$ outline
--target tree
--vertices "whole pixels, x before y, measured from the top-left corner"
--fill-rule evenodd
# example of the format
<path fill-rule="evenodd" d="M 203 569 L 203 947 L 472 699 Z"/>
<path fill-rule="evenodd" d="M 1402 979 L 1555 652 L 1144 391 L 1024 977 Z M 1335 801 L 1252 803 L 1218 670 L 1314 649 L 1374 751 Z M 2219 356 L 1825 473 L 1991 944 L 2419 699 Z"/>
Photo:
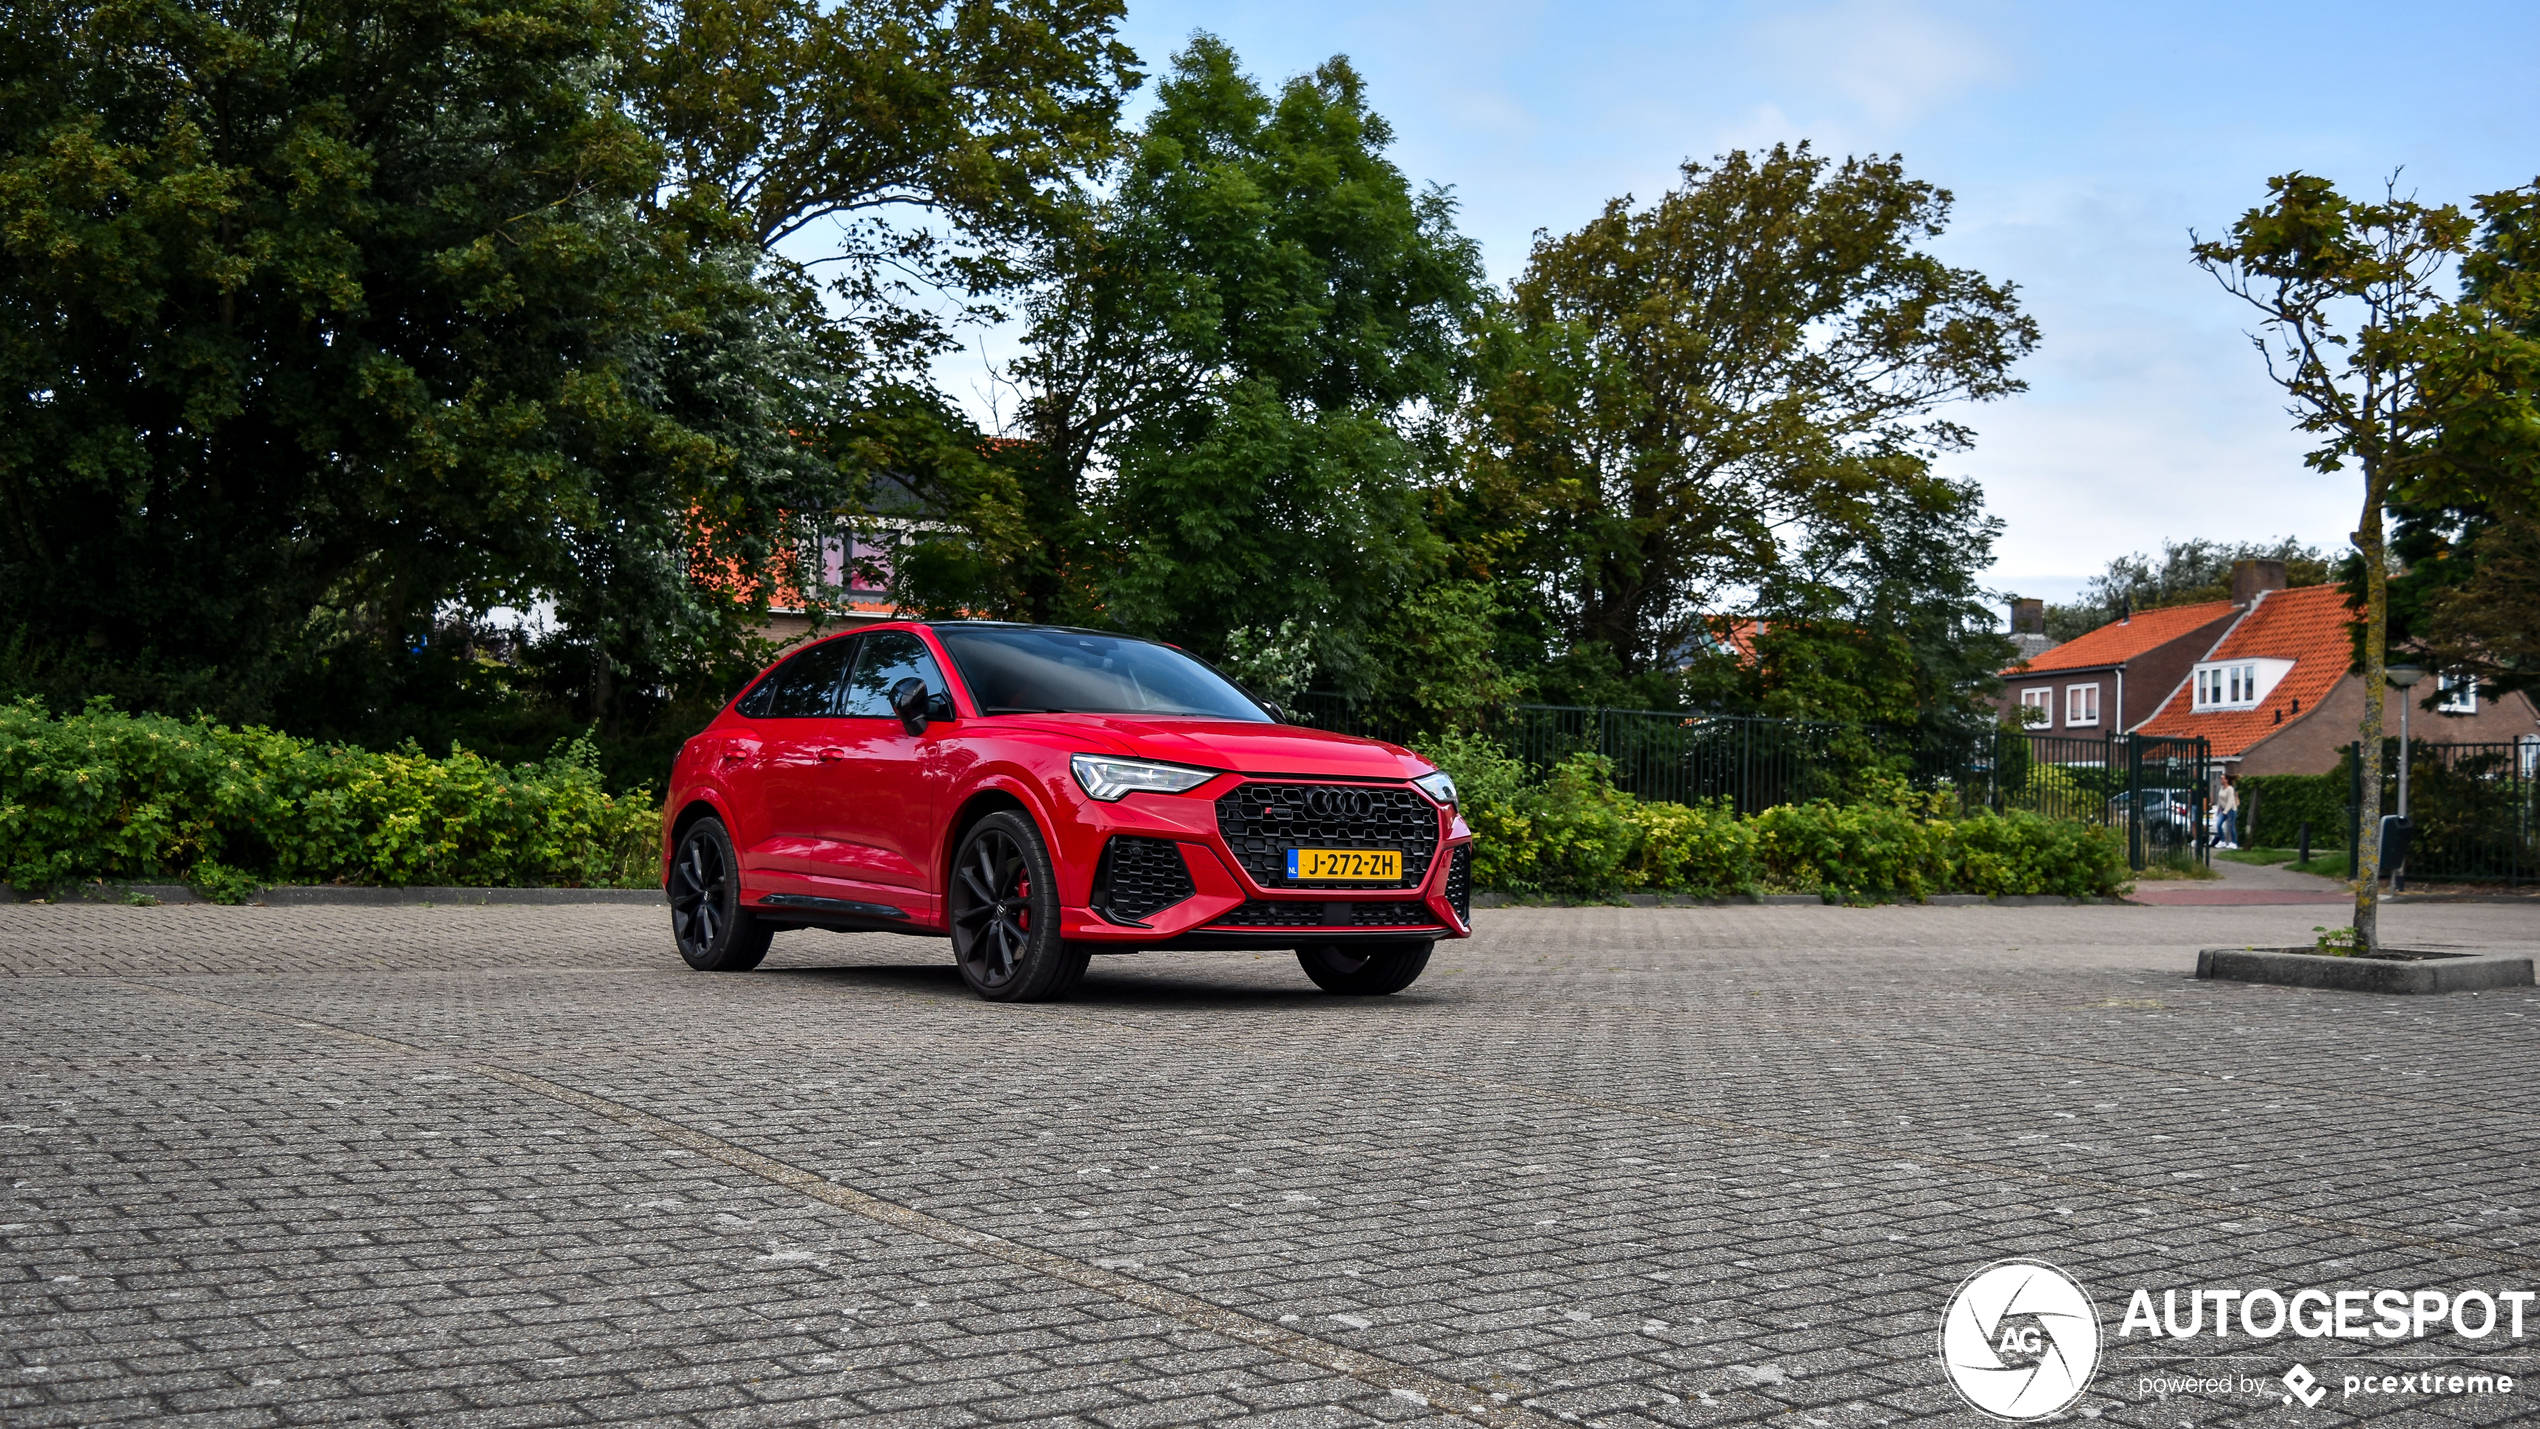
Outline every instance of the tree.
<path fill-rule="evenodd" d="M 651 0 L 642 57 L 631 73 L 641 108 L 670 152 L 667 179 L 688 203 L 732 214 L 754 242 L 770 252 L 820 222 L 837 222 L 837 252 L 815 261 L 845 264 L 835 288 L 846 304 L 843 326 L 874 370 L 903 372 L 948 342 L 934 303 L 996 292 L 1014 277 L 1009 260 L 1071 205 L 1082 177 L 1113 159 L 1121 103 L 1140 81 L 1134 54 L 1115 38 L 1123 4 L 1106 0 Z"/>
<path fill-rule="evenodd" d="M 2419 645 L 2435 669 L 2475 677 L 2491 697 L 2506 692 L 2540 690 L 2540 183 L 2479 198 L 2481 239 L 2463 264 L 2464 296 L 2496 313 L 2524 343 L 2501 343 L 2487 357 L 2505 396 L 2479 409 L 2476 420 L 2446 427 L 2443 443 L 2475 494 L 2455 490 L 2438 502 L 2395 500 L 2392 511 L 2400 533 L 2392 545 L 2407 567 L 2392 583 L 2392 641 Z"/>
<path fill-rule="evenodd" d="M 2448 300 L 2438 289 L 2469 251 L 2474 223 L 2453 205 L 2431 206 L 2397 197 L 2394 179 L 2381 203 L 2351 202 L 2324 179 L 2296 172 L 2269 180 L 2270 202 L 2245 213 L 2221 240 L 2193 242 L 2193 261 L 2259 314 L 2259 330 L 2251 335 L 2272 379 L 2286 392 L 2298 428 L 2322 438 L 2305 463 L 2325 475 L 2357 465 L 2363 486 L 2360 518 L 2352 538 L 2365 583 L 2362 671 L 2366 693 L 2358 748 L 2378 751 L 2383 738 L 2388 620 L 2386 511 L 2394 501 L 2430 502 L 2476 494 L 2462 455 L 2475 434 L 2508 424 L 2517 399 L 2506 369 L 2522 359 L 2525 340 L 2487 303 Z M 2379 759 L 2364 758 L 2360 817 L 2365 836 L 2356 891 L 2355 928 L 2362 945 L 2376 948 L 2382 782 Z"/>
<path fill-rule="evenodd" d="M 1683 184 L 1643 210 L 1620 198 L 1579 232 L 1539 240 L 1488 347 L 1491 375 L 1472 416 L 1475 507 L 1527 532 L 1499 567 L 1503 580 L 1549 612 L 1548 655 L 1657 692 L 1710 617 L 1731 609 L 1831 516 L 1852 509 L 1902 465 L 1969 446 L 1973 434 L 1941 409 L 2023 390 L 2008 370 L 2038 339 L 2011 286 L 1942 263 L 1922 246 L 1944 229 L 1952 196 L 1907 175 L 1896 157 L 1828 161 L 1803 144 L 1683 166 Z"/>
<path fill-rule="evenodd" d="M 654 209 L 660 155 L 603 80 L 635 55 L 636 32 L 606 0 L 325 0 L 213 7 L 177 0 L 39 0 L 14 12 L 0 82 L 10 96 L 0 139 L 0 596 L 21 671 L 49 671 L 56 691 L 253 718 L 394 722 L 412 705 L 405 681 L 455 615 L 553 601 L 579 713 L 613 725 L 679 669 L 709 663 L 738 643 L 742 601 L 692 577 L 699 559 L 747 575 L 782 559 L 796 537 L 786 514 L 827 505 L 831 471 L 788 435 L 817 421 L 826 378 L 804 335 L 812 295 L 761 279 L 753 246 L 710 218 Z"/>
<path fill-rule="evenodd" d="M 1419 480 L 1430 460 L 1420 416 L 1454 401 L 1463 318 L 1474 302 L 1480 266 L 1442 191 L 1418 192 L 1383 154 L 1392 137 L 1347 60 L 1336 58 L 1271 95 L 1249 79 L 1224 43 L 1200 34 L 1175 60 L 1152 115 L 1114 176 L 1116 187 L 1041 242 L 1029 267 L 1027 352 L 1014 365 L 1016 431 L 1034 454 L 1022 481 L 1026 504 L 1050 514 L 1041 548 L 974 596 L 1040 619 L 1093 606 L 1102 620 L 1218 656 L 1243 650 L 1284 669 L 1301 639 L 1315 670 L 1358 692 L 1376 677 L 1367 642 L 1429 555 Z"/>
<path fill-rule="evenodd" d="M 1767 576 L 1753 606 L 1759 622 L 1746 653 L 1717 648 L 1692 671 L 1693 696 L 1792 718 L 1915 729 L 1936 740 L 1994 720 L 1988 699 L 2017 650 L 1993 628 L 1996 617 L 1980 579 L 2003 523 L 1984 514 L 1978 486 L 1937 478 L 1909 458 L 1868 482 L 1859 508 L 1821 522 L 1794 558 Z"/>
<path fill-rule="evenodd" d="M 2196 537 L 2182 542 L 2164 541 L 2157 559 L 2138 552 L 2112 559 L 2103 573 L 2090 579 L 2080 600 L 2071 605 L 2048 605 L 2044 633 L 2059 641 L 2068 641 L 2122 617 L 2127 612 L 2230 599 L 2233 570 L 2238 561 L 2256 559 L 2284 562 L 2289 587 L 2323 584 L 2331 577 L 2330 562 L 2322 551 L 2288 536 L 2273 542 L 2216 542 Z"/>

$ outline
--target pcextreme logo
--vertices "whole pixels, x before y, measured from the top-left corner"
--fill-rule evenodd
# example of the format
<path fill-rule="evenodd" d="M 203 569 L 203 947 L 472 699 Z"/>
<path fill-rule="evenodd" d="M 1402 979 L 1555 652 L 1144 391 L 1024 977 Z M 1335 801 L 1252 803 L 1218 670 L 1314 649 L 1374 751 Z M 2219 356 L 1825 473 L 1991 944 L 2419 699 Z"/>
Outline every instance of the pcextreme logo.
<path fill-rule="evenodd" d="M 2057 1267 L 2034 1259 L 2014 1258 L 1988 1263 L 1960 1285 L 1943 1314 L 1939 1337 L 1940 1359 L 1955 1389 L 1972 1409 L 2007 1422 L 2039 1419 L 2067 1408 L 2089 1388 L 2098 1366 L 2102 1330 L 2094 1304 L 2078 1282 Z"/>

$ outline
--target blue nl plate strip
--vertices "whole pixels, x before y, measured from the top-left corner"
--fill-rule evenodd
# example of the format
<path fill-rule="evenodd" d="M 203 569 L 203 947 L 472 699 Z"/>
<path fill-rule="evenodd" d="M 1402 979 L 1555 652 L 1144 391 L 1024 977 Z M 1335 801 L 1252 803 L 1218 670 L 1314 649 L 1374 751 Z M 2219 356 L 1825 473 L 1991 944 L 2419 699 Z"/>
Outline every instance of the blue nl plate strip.
<path fill-rule="evenodd" d="M 1286 851 L 1286 874 L 1291 881 L 1300 877 L 1300 850 L 1292 848 Z"/>

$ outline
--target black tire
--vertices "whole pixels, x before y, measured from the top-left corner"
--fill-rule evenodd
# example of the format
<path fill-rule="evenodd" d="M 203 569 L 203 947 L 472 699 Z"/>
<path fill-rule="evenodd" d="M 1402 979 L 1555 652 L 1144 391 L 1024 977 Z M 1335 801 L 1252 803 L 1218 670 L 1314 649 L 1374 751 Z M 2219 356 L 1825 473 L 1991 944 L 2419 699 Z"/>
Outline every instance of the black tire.
<path fill-rule="evenodd" d="M 1304 971 L 1319 987 L 1334 994 L 1361 996 L 1390 995 L 1417 981 L 1429 959 L 1434 945 L 1429 939 L 1367 944 L 1318 944 L 1299 947 L 1295 952 Z"/>
<path fill-rule="evenodd" d="M 1066 996 L 1082 979 L 1091 951 L 1061 938 L 1060 905 L 1054 868 L 1045 844 L 1032 822 L 1020 813 L 1003 811 L 984 816 L 965 836 L 954 860 L 947 900 L 948 917 L 957 965 L 967 985 L 983 999 L 1010 1002 L 1048 1001 Z"/>
<path fill-rule="evenodd" d="M 741 972 L 756 968 L 767 955 L 774 929 L 740 903 L 738 864 L 729 833 L 717 818 L 698 819 L 683 835 L 673 859 L 668 884 L 674 939 L 688 966 L 699 971 Z"/>

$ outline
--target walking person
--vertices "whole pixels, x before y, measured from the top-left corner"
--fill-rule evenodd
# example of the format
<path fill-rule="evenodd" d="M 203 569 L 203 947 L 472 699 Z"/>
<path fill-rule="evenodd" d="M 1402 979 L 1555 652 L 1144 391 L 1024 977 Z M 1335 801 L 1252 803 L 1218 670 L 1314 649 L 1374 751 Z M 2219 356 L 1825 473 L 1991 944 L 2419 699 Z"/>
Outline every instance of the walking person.
<path fill-rule="evenodd" d="M 2223 776 L 2223 785 L 2216 799 L 2217 821 L 2217 846 L 2227 849 L 2238 849 L 2238 821 L 2240 802 L 2234 775 L 2227 773 Z"/>

